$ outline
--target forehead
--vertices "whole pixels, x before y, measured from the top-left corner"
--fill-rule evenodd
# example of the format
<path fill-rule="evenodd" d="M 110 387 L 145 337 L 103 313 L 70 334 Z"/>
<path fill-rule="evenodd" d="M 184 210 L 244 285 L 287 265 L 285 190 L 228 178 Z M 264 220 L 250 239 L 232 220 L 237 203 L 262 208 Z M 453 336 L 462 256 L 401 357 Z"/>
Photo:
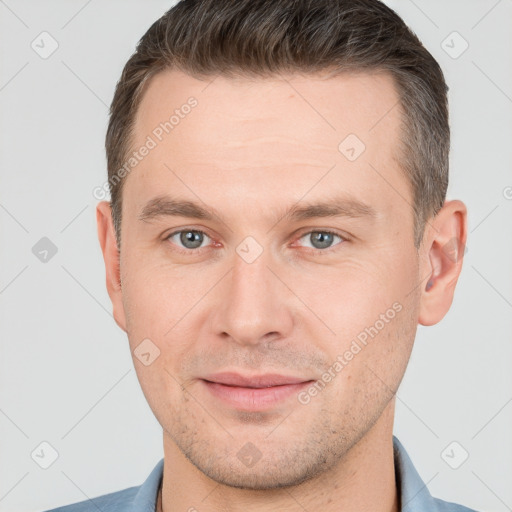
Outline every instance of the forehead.
<path fill-rule="evenodd" d="M 125 187 L 125 192 L 138 206 L 155 195 L 175 191 L 166 189 L 179 185 L 185 193 L 195 190 L 199 193 L 216 194 L 226 202 L 232 196 L 243 193 L 247 201 L 282 200 L 287 191 L 292 199 L 314 187 L 320 192 L 335 187 L 357 193 L 382 208 L 392 208 L 398 196 L 410 197 L 410 186 L 401 173 L 397 161 L 401 108 L 393 80 L 389 74 L 378 72 L 347 73 L 329 78 L 321 75 L 282 75 L 264 79 L 230 78 L 219 76 L 199 80 L 177 70 L 166 70 L 152 78 L 146 89 L 136 116 L 132 150 L 138 151 L 150 138 L 154 146 L 129 175 Z M 184 177 L 185 182 L 178 184 L 177 175 Z"/>

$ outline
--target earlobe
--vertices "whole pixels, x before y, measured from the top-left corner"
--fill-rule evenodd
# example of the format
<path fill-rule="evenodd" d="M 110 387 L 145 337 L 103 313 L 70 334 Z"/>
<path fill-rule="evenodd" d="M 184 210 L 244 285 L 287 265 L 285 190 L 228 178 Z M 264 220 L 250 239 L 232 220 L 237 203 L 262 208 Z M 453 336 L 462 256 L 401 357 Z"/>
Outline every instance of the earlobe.
<path fill-rule="evenodd" d="M 104 259 L 106 274 L 106 287 L 113 306 L 113 312 L 114 318 L 119 327 L 126 332 L 126 323 L 122 295 L 120 271 L 120 254 L 118 250 L 112 218 L 110 202 L 106 201 L 101 201 L 97 206 L 96 211 L 97 227 L 98 237 Z"/>
<path fill-rule="evenodd" d="M 451 306 L 457 281 L 461 271 L 467 236 L 467 209 L 463 202 L 456 200 L 445 202 L 443 207 L 431 222 L 425 248 L 426 252 L 423 263 L 420 267 L 420 276 L 424 276 L 421 293 L 419 323 L 426 326 L 438 323 L 446 314 Z"/>

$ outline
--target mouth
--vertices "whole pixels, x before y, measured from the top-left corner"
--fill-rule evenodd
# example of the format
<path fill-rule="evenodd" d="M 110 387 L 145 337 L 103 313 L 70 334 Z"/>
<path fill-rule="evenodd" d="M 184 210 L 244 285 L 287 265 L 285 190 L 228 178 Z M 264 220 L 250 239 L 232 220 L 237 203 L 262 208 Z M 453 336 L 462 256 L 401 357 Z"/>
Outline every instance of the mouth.
<path fill-rule="evenodd" d="M 229 372 L 224 372 L 205 377 L 201 380 L 211 396 L 228 406 L 245 411 L 262 411 L 271 409 L 282 404 L 311 384 L 314 380 L 297 377 L 274 374 L 247 376 Z"/>

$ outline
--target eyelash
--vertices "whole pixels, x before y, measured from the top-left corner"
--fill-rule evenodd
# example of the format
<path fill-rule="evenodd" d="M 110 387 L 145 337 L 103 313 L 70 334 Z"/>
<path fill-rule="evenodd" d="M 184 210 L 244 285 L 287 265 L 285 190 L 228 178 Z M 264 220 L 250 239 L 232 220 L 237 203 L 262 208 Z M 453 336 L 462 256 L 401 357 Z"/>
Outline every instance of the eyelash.
<path fill-rule="evenodd" d="M 329 253 L 335 250 L 339 245 L 343 245 L 343 242 L 349 241 L 349 238 L 329 229 L 316 229 L 304 232 L 296 239 L 298 240 L 312 233 L 320 233 L 333 235 L 339 237 L 343 241 L 325 249 L 320 249 L 305 247 L 306 250 L 316 253 Z M 193 232 L 202 234 L 211 239 L 213 239 L 206 232 L 199 229 L 181 229 L 171 233 L 164 238 L 164 241 L 168 241 L 175 235 L 185 232 Z M 208 247 L 202 247 L 195 249 L 190 249 L 182 248 L 174 244 L 177 251 L 183 254 L 189 254 L 200 253 L 204 249 L 208 249 Z"/>

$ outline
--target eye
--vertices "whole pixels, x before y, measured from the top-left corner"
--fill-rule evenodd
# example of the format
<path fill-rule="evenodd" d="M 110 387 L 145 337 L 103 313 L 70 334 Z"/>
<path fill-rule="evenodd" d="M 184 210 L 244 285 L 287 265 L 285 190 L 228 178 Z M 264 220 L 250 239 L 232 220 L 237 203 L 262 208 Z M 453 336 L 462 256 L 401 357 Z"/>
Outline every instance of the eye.
<path fill-rule="evenodd" d="M 186 229 L 173 232 L 167 236 L 164 240 L 171 240 L 177 247 L 185 252 L 192 252 L 195 250 L 204 248 L 203 243 L 211 238 L 206 233 L 200 230 L 190 229 Z M 334 245 L 339 245 L 343 241 L 348 240 L 337 233 L 327 230 L 314 230 L 303 234 L 298 240 L 305 239 L 312 245 L 308 248 L 315 250 L 321 250 L 325 252 L 333 247 L 333 242 L 336 237 L 341 241 Z"/>
<path fill-rule="evenodd" d="M 331 231 L 325 230 L 317 230 L 315 231 L 311 231 L 302 235 L 299 240 L 303 238 L 310 241 L 313 249 L 321 250 L 324 249 L 331 249 L 333 242 L 335 236 L 342 241 L 345 241 L 346 239 L 335 233 Z"/>
<path fill-rule="evenodd" d="M 190 250 L 201 248 L 202 243 L 205 239 L 205 237 L 209 239 L 208 235 L 202 231 L 198 230 L 187 229 L 187 230 L 176 231 L 168 235 L 164 240 L 172 240 L 180 248 L 184 248 Z"/>

